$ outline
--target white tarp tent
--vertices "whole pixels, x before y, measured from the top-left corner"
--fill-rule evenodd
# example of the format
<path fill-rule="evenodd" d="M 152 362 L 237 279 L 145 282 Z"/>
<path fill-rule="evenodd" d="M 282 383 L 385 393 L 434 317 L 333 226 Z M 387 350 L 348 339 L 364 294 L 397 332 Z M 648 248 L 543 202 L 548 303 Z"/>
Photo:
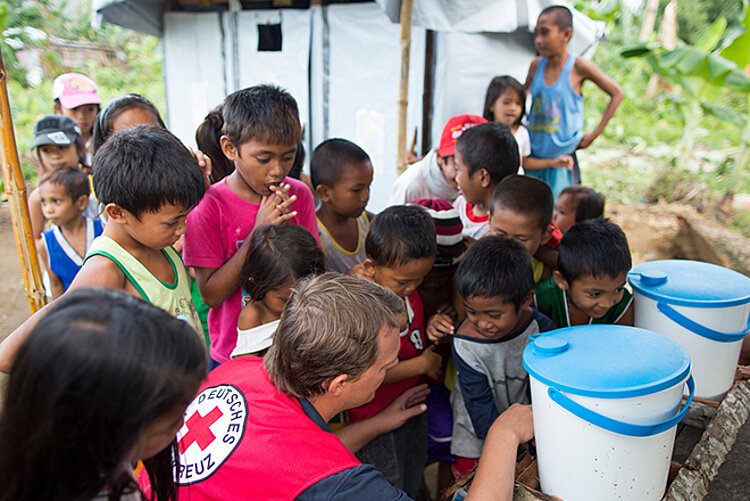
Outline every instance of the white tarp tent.
<path fill-rule="evenodd" d="M 400 53 L 399 0 L 312 6 L 308 9 L 244 10 L 231 9 L 223 12 L 167 12 L 155 17 L 160 0 L 94 0 L 94 8 L 101 19 L 164 37 L 164 64 L 169 128 L 187 144 L 194 144 L 194 131 L 207 112 L 235 90 L 259 83 L 275 83 L 289 90 L 298 102 L 308 151 L 323 140 L 342 136 L 359 144 L 370 154 L 376 171 L 368 209 L 376 212 L 385 207 L 396 172 L 397 101 L 399 89 Z M 436 30 L 431 136 L 436 144 L 445 121 L 458 113 L 481 113 L 486 87 L 493 76 L 507 73 L 522 81 L 535 52 L 530 32 L 541 9 L 554 2 L 542 0 L 415 0 L 410 64 L 407 130 L 410 139 L 415 128 L 422 129 L 426 29 Z M 575 13 L 573 50 L 589 54 L 603 32 L 603 26 Z M 280 51 L 258 51 L 258 25 L 281 24 L 282 46 Z"/>

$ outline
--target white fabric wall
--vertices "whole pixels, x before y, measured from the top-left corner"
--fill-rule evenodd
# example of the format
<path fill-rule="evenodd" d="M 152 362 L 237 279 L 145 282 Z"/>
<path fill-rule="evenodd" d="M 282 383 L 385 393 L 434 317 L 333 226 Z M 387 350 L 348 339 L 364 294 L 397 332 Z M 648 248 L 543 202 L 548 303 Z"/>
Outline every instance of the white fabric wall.
<path fill-rule="evenodd" d="M 187 145 L 195 146 L 195 130 L 209 110 L 221 102 L 225 95 L 225 83 L 220 31 L 219 27 L 220 17 L 218 13 L 176 13 L 165 13 L 164 50 L 164 63 L 165 89 L 167 101 L 167 124 L 170 130 Z"/>
<path fill-rule="evenodd" d="M 392 184 L 396 177 L 397 105 L 400 77 L 400 26 L 392 23 L 376 3 L 348 5 L 330 5 L 327 10 L 330 50 L 330 74 L 328 99 L 328 135 L 324 130 L 323 16 L 322 7 L 314 7 L 312 62 L 311 73 L 312 113 L 312 140 L 313 146 L 328 138 L 341 137 L 357 143 L 370 155 L 375 171 L 368 210 L 377 212 L 386 207 Z M 408 115 L 407 120 L 407 147 L 417 126 L 421 129 L 425 39 L 425 31 L 420 28 L 413 28 L 410 62 Z"/>

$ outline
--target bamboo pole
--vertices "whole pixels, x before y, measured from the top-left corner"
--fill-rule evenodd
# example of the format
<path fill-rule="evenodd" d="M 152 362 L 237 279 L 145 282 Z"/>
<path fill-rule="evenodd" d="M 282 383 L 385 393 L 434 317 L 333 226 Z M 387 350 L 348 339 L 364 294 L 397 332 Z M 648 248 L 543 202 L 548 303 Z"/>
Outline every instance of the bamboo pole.
<path fill-rule="evenodd" d="M 10 211 L 24 282 L 25 291 L 29 301 L 31 312 L 34 313 L 44 305 L 46 301 L 36 249 L 32 234 L 26 194 L 26 188 L 20 166 L 10 110 L 9 100 L 7 88 L 7 73 L 0 53 L 0 160 L 2 164 L 2 174 Z"/>
<path fill-rule="evenodd" d="M 401 48 L 401 71 L 400 88 L 398 104 L 398 125 L 397 148 L 397 173 L 400 174 L 407 168 L 407 156 L 406 139 L 408 96 L 409 66 L 411 38 L 411 30 L 413 7 L 414 0 L 401 0 L 400 22 L 401 28 L 400 46 Z"/>

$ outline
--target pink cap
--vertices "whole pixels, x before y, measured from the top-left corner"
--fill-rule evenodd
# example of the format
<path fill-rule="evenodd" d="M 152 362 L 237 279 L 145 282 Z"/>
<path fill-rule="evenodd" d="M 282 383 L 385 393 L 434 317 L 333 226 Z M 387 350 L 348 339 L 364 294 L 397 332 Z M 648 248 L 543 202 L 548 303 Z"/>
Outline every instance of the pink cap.
<path fill-rule="evenodd" d="M 84 75 L 75 73 L 67 73 L 57 77 L 54 81 L 53 86 L 53 99 L 59 99 L 61 106 L 69 109 L 88 104 L 99 104 L 102 102 L 97 92 L 97 87 L 94 81 Z"/>

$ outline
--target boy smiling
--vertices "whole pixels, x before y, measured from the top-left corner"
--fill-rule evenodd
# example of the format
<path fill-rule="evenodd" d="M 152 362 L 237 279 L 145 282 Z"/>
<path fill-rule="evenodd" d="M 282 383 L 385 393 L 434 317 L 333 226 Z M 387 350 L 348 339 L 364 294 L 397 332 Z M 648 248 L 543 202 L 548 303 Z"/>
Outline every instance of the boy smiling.
<path fill-rule="evenodd" d="M 548 279 L 539 284 L 536 290 L 536 300 L 539 310 L 549 316 L 559 328 L 577 325 L 594 324 L 610 324 L 633 325 L 633 314 L 632 295 L 625 288 L 627 274 L 632 265 L 630 252 L 626 236 L 617 225 L 602 218 L 577 223 L 566 232 L 560 244 L 558 270 Z"/>
<path fill-rule="evenodd" d="M 477 462 L 490 426 L 499 415 L 514 403 L 528 403 L 528 376 L 522 365 L 522 354 L 529 336 L 555 328 L 551 320 L 533 308 L 533 281 L 530 255 L 518 240 L 489 235 L 477 241 L 464 255 L 456 276 L 459 292 L 463 298 L 468 318 L 458 326 L 452 340 L 453 357 L 458 371 L 458 376 L 451 399 L 454 421 L 451 451 L 458 458 L 453 469 L 455 476 L 460 477 L 469 471 Z"/>

